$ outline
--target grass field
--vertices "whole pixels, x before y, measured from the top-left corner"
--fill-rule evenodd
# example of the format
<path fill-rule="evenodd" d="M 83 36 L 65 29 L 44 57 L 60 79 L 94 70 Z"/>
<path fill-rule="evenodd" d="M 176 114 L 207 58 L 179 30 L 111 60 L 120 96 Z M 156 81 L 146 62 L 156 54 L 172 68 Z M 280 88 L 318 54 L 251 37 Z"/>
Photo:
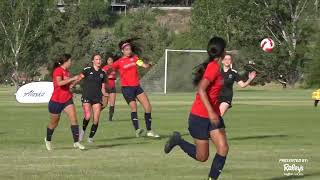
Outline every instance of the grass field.
<path fill-rule="evenodd" d="M 85 143 L 87 150 L 83 151 L 72 149 L 72 138 L 69 123 L 64 115 L 54 135 L 53 140 L 55 149 L 52 153 L 46 151 L 43 141 L 45 130 L 49 117 L 46 104 L 36 105 L 24 105 L 16 103 L 11 89 L 0 88 L 0 179 L 6 180 L 13 179 L 71 179 L 78 180 L 82 179 L 137 180 L 205 180 L 215 151 L 212 145 L 211 150 L 211 157 L 207 163 L 199 163 L 188 157 L 178 148 L 168 155 L 163 154 L 163 146 L 168 136 L 172 131 L 177 130 L 183 133 L 185 139 L 191 140 L 187 130 L 187 122 L 188 112 L 193 99 L 193 94 L 150 95 L 153 106 L 153 128 L 164 137 L 158 140 L 146 138 L 135 138 L 131 122 L 129 109 L 120 95 L 118 99 L 114 122 L 105 122 L 107 112 L 103 112 L 100 125 L 93 146 Z M 225 117 L 230 147 L 230 152 L 220 180 L 284 180 L 296 178 L 284 176 L 283 164 L 278 161 L 282 158 L 303 158 L 308 159 L 308 163 L 304 163 L 304 175 L 298 179 L 315 180 L 320 180 L 320 107 L 314 108 L 310 98 L 311 90 L 250 90 L 236 91 L 233 108 Z M 82 120 L 82 112 L 78 95 L 75 101 L 77 106 L 78 118 Z M 140 125 L 144 128 L 143 112 L 140 106 Z"/>

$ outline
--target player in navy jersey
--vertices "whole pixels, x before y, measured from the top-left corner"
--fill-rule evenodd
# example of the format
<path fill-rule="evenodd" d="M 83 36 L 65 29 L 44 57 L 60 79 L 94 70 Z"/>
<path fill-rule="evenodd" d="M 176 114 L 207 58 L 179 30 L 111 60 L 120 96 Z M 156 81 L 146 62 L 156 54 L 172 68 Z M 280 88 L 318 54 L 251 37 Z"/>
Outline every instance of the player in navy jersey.
<path fill-rule="evenodd" d="M 221 70 L 222 75 L 224 80 L 224 85 L 222 89 L 219 97 L 220 105 L 220 112 L 222 117 L 225 113 L 226 113 L 228 109 L 232 107 L 233 91 L 233 87 L 235 81 L 238 85 L 243 88 L 247 87 L 254 79 L 256 76 L 256 72 L 254 71 L 250 72 L 248 80 L 244 82 L 244 81 L 241 80 L 239 75 L 236 70 L 235 70 L 231 68 L 232 62 L 232 57 L 230 54 L 226 54 L 222 61 L 223 66 Z"/>
<path fill-rule="evenodd" d="M 92 61 L 92 66 L 84 68 L 79 78 L 76 83 L 83 80 L 83 90 L 81 99 L 83 108 L 84 116 L 82 129 L 80 131 L 79 140 L 82 141 L 91 116 L 91 110 L 93 113 L 93 122 L 89 136 L 88 143 L 93 143 L 93 138 L 97 131 L 100 115 L 102 108 L 102 96 L 108 96 L 105 89 L 106 76 L 105 72 L 101 68 L 101 54 L 94 54 L 91 59 Z"/>

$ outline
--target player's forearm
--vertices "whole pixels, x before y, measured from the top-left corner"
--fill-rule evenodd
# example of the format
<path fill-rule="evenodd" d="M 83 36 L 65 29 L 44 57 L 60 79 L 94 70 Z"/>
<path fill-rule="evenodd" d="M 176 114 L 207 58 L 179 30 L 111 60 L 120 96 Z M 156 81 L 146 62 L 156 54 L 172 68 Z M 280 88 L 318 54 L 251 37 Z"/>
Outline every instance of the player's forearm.
<path fill-rule="evenodd" d="M 75 80 L 72 78 L 67 79 L 58 81 L 57 82 L 58 87 L 59 86 L 63 86 L 69 84 Z"/>

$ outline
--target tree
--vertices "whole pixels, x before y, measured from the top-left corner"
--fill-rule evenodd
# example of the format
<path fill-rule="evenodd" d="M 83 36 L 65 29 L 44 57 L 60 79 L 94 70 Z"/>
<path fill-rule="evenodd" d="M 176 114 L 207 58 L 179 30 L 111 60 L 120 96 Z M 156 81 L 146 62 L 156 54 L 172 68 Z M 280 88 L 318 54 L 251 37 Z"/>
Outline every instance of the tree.
<path fill-rule="evenodd" d="M 274 0 L 265 0 L 261 1 L 249 0 L 241 0 L 237 1 L 227 0 L 200 0 L 193 3 L 194 8 L 192 12 L 192 18 L 191 22 L 194 41 L 199 43 L 207 41 L 213 35 L 223 36 L 228 41 L 228 47 L 233 49 L 246 50 L 242 59 L 248 62 L 248 58 L 258 57 L 262 58 L 255 61 L 261 65 L 263 69 L 268 69 L 269 78 L 276 80 L 279 74 L 284 75 L 290 85 L 294 85 L 299 80 L 303 73 L 302 68 L 305 61 L 304 56 L 305 51 L 301 50 L 306 48 L 307 43 L 305 39 L 312 33 L 306 20 L 306 12 L 314 11 L 311 1 L 305 0 L 286 0 L 282 1 Z M 276 43 L 276 47 L 273 53 L 268 55 L 264 53 L 260 50 L 256 51 L 259 47 L 259 42 L 266 37 L 273 37 Z M 202 47 L 206 45 L 202 43 Z"/>
<path fill-rule="evenodd" d="M 48 63 L 49 70 L 51 70 L 51 65 L 58 57 L 60 55 L 63 53 L 69 53 L 72 55 L 72 59 L 76 62 L 71 70 L 78 73 L 83 67 L 85 63 L 85 61 L 89 62 L 86 58 L 88 57 L 84 56 L 89 52 L 92 41 L 92 37 L 90 35 L 90 28 L 87 21 L 81 18 L 80 14 L 79 7 L 75 6 L 68 6 L 63 13 L 55 9 L 50 16 L 48 20 L 49 24 L 46 36 L 46 43 L 50 45 L 48 49 L 47 56 L 51 63 Z"/>
<path fill-rule="evenodd" d="M 47 11 L 51 5 L 51 1 L 38 1 L 34 0 L 30 1 L 22 0 L 17 1 L 15 0 L 6 0 L 0 2 L 0 33 L 2 37 L 2 44 L 1 57 L 2 63 L 6 63 L 10 69 L 10 73 L 12 74 L 11 79 L 17 88 L 18 84 L 20 78 L 21 66 L 26 59 L 26 55 L 28 51 L 34 50 L 36 44 L 39 40 L 44 31 L 46 24 Z"/>
<path fill-rule="evenodd" d="M 79 4 L 79 9 L 81 18 L 87 21 L 91 28 L 92 27 L 93 28 L 100 27 L 107 22 L 108 18 L 108 7 L 109 9 L 108 1 L 102 0 L 81 0 Z"/>

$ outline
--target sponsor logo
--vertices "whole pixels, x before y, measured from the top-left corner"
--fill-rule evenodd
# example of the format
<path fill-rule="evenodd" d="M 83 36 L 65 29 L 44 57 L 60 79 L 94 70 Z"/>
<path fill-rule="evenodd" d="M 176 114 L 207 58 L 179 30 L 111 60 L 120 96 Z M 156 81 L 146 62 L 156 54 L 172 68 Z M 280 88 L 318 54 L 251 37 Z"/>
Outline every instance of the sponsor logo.
<path fill-rule="evenodd" d="M 23 94 L 25 95 L 22 97 L 27 97 L 25 96 L 30 97 L 43 97 L 45 94 L 45 92 L 39 91 L 41 92 L 36 92 L 33 90 L 30 91 Z"/>
<path fill-rule="evenodd" d="M 123 68 L 126 69 L 133 66 L 137 66 L 136 65 L 135 63 L 129 63 L 131 64 L 124 65 Z"/>
<path fill-rule="evenodd" d="M 233 78 L 232 74 L 229 74 L 229 79 L 232 79 Z"/>
<path fill-rule="evenodd" d="M 103 78 L 103 74 L 100 74 L 100 78 Z"/>
<path fill-rule="evenodd" d="M 282 163 L 283 170 L 283 174 L 286 176 L 303 176 L 304 174 L 305 169 L 305 165 L 308 163 L 308 159 L 279 159 L 279 163 Z"/>

